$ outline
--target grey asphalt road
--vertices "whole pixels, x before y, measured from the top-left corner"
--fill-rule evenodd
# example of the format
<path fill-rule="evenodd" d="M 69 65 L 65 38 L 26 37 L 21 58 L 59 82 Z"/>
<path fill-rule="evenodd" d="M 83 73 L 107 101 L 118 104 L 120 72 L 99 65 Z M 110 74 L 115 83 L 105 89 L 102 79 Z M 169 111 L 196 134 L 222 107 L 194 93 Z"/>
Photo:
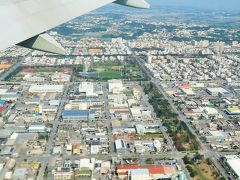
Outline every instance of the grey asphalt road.
<path fill-rule="evenodd" d="M 211 158 L 216 167 L 217 167 L 225 178 L 229 177 L 228 176 L 225 170 L 219 162 L 218 160 L 219 156 L 219 154 L 211 149 L 210 148 L 209 146 L 201 141 L 199 137 L 196 133 L 195 131 L 184 116 L 175 106 L 171 98 L 170 99 L 164 90 L 164 89 L 158 81 L 153 78 L 151 74 L 146 68 L 144 64 L 144 60 L 138 57 L 134 56 L 133 56 L 147 76 L 150 78 L 152 83 L 156 86 L 158 90 L 164 97 L 169 103 L 173 110 L 177 113 L 178 113 L 179 117 L 180 120 L 185 122 L 192 134 L 196 136 L 196 138 L 200 145 L 202 149 L 202 151 L 201 152 L 205 155 L 203 156 Z"/>

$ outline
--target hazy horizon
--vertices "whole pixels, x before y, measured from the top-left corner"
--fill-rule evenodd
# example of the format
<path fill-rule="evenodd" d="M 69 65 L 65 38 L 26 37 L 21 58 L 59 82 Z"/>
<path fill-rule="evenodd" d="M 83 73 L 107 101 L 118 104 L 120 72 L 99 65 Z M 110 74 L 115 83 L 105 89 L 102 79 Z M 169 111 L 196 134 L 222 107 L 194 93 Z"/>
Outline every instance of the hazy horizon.
<path fill-rule="evenodd" d="M 223 11 L 221 10 L 228 11 L 240 12 L 240 0 L 228 0 L 228 2 L 226 3 L 227 0 L 198 0 L 200 1 L 194 0 L 145 0 L 151 4 L 151 8 L 171 7 L 182 9 L 180 8 L 197 8 L 206 10 Z M 119 5 L 109 4 L 111 5 L 106 6 L 106 8 L 112 7 L 111 8 L 112 10 L 116 10 L 115 9 L 119 10 Z M 103 7 L 99 9 L 104 9 L 104 7 Z"/>
<path fill-rule="evenodd" d="M 153 8 L 155 6 L 164 6 L 187 7 L 191 7 L 207 9 L 212 10 L 230 10 L 239 11 L 240 13 L 240 0 L 198 0 L 200 1 L 194 0 L 147 0 L 148 2 L 152 4 Z"/>

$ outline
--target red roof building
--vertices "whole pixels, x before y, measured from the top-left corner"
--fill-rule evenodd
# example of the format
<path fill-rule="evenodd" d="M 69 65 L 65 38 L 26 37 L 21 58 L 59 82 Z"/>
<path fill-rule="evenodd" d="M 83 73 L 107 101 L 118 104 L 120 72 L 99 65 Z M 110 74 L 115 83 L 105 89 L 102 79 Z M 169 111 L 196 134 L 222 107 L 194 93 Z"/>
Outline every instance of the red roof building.
<path fill-rule="evenodd" d="M 0 106 L 0 112 L 1 112 L 5 111 L 6 107 L 2 106 Z"/>
<path fill-rule="evenodd" d="M 120 179 L 124 179 L 127 178 L 128 174 L 128 171 L 135 169 L 147 169 L 149 170 L 149 174 L 152 175 L 170 174 L 174 174 L 173 175 L 177 173 L 177 170 L 175 166 L 167 165 L 149 165 L 131 164 L 126 164 L 122 165 L 118 165 L 117 168 L 117 172 L 118 176 Z"/>
<path fill-rule="evenodd" d="M 179 89 L 180 88 L 188 89 L 192 87 L 188 84 L 183 84 L 179 85 Z"/>

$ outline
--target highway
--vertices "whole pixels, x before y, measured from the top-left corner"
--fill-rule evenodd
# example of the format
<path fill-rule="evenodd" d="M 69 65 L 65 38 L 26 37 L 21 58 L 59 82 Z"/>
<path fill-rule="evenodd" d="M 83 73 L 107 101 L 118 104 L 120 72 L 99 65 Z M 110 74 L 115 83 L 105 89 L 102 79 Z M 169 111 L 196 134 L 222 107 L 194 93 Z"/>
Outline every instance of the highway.
<path fill-rule="evenodd" d="M 109 147 L 110 153 L 114 153 L 115 148 L 114 145 L 115 145 L 114 143 L 114 139 L 112 134 L 111 119 L 111 115 L 109 110 L 108 97 L 108 91 L 107 82 L 103 84 L 104 98 L 104 107 L 105 111 L 106 115 L 105 113 L 107 120 L 107 131 L 109 139 Z"/>
<path fill-rule="evenodd" d="M 172 100 L 166 93 L 160 82 L 152 77 L 151 73 L 147 70 L 144 64 L 145 63 L 144 60 L 138 57 L 134 56 L 134 58 L 138 63 L 142 69 L 149 78 L 154 85 L 155 85 L 158 90 L 164 97 L 169 103 L 171 107 L 178 115 L 180 120 L 186 123 L 186 124 L 193 135 L 195 135 L 196 139 L 199 143 L 202 149 L 201 153 L 207 158 L 211 158 L 216 167 L 217 167 L 225 178 L 229 177 L 228 176 L 225 170 L 222 166 L 218 160 L 220 156 L 220 153 L 214 151 L 210 149 L 210 148 L 207 144 L 202 142 L 199 137 L 196 133 L 192 126 L 190 125 L 189 120 L 186 119 L 182 113 L 177 109 Z"/>
<path fill-rule="evenodd" d="M 55 137 L 57 132 L 57 129 L 60 123 L 62 112 L 64 108 L 65 103 L 67 99 L 68 92 L 69 86 L 69 82 L 67 85 L 66 83 L 64 90 L 62 98 L 60 102 L 60 103 L 57 114 L 53 123 L 53 128 L 52 126 L 51 132 L 50 134 L 48 143 L 46 147 L 45 155 L 43 155 L 43 157 L 45 156 L 46 158 L 46 159 L 44 158 L 41 164 L 41 168 L 40 168 L 37 180 L 43 180 L 45 169 L 48 167 L 49 157 L 51 157 L 51 152 L 53 148 L 54 142 Z"/>

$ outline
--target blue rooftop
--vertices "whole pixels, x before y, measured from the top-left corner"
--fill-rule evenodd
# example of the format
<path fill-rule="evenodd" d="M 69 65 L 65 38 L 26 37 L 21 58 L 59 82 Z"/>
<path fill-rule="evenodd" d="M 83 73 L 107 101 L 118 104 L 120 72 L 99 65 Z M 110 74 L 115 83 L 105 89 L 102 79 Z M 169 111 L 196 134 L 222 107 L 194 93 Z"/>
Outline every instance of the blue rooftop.
<path fill-rule="evenodd" d="M 147 169 L 132 169 L 131 172 L 132 175 L 138 175 L 149 174 L 149 170 Z"/>
<path fill-rule="evenodd" d="M 1 100 L 0 101 L 0 105 L 4 105 L 6 102 L 7 101 Z"/>
<path fill-rule="evenodd" d="M 88 110 L 64 110 L 63 112 L 63 116 L 73 116 L 80 117 L 84 117 L 88 116 L 89 113 Z"/>

